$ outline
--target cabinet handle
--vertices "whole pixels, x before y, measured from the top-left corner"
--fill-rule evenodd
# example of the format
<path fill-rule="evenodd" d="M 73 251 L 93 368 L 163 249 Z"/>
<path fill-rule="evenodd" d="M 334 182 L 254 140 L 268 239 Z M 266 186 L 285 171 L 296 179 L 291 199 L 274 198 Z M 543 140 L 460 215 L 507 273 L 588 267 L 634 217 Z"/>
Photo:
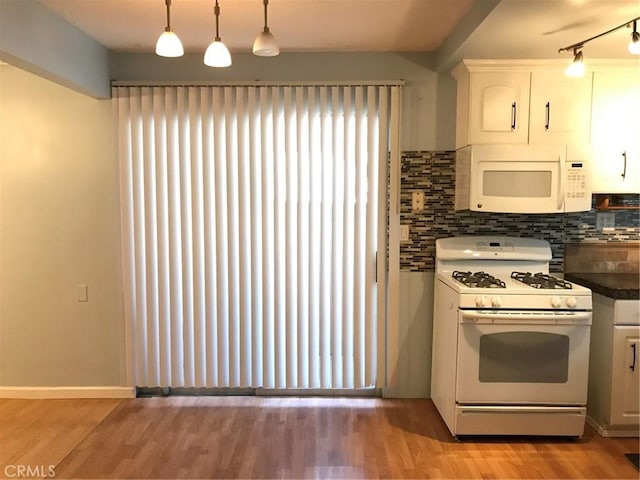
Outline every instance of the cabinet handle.
<path fill-rule="evenodd" d="M 511 121 L 512 119 L 511 125 L 511 129 L 514 130 L 516 129 L 516 102 L 513 102 L 512 105 L 512 116 Z"/>
<path fill-rule="evenodd" d="M 623 161 L 623 171 L 621 175 L 623 179 L 626 177 L 627 159 L 627 153 L 626 151 L 622 153 Z"/>
<path fill-rule="evenodd" d="M 635 370 L 636 358 L 636 345 L 634 342 L 632 345 L 631 343 L 632 355 L 632 363 L 629 367 L 632 372 L 636 371 Z"/>
<path fill-rule="evenodd" d="M 550 125 L 550 104 L 548 101 L 545 106 L 545 130 L 547 130 L 548 132 Z"/>

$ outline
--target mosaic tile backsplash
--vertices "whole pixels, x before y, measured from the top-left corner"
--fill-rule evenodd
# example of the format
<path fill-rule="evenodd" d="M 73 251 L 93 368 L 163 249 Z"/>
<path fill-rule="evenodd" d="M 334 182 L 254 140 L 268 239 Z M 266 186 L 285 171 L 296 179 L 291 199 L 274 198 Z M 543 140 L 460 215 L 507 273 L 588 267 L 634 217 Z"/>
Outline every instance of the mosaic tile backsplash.
<path fill-rule="evenodd" d="M 564 214 L 502 214 L 454 210 L 455 180 L 455 151 L 420 152 L 408 151 L 402 154 L 401 199 L 401 225 L 409 225 L 409 241 L 400 244 L 400 269 L 406 271 L 434 271 L 435 240 L 444 237 L 471 235 L 502 235 L 543 239 L 550 243 L 553 256 L 550 266 L 550 272 L 563 272 L 564 244 L 597 241 L 613 242 L 640 241 L 640 210 L 615 211 L 615 230 L 605 233 L 596 231 L 596 211 Z M 411 207 L 412 192 L 417 190 L 424 191 L 425 207 L 423 211 L 414 213 Z"/>

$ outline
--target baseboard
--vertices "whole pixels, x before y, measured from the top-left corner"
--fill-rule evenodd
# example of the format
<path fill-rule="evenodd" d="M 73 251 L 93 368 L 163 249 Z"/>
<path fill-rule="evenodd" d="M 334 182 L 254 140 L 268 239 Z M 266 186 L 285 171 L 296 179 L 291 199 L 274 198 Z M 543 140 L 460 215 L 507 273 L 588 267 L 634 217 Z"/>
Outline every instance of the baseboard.
<path fill-rule="evenodd" d="M 316 389 L 312 388 L 306 389 L 280 389 L 259 388 L 255 389 L 255 396 L 300 396 L 337 397 L 380 397 L 380 391 L 375 388 L 349 389 Z"/>
<path fill-rule="evenodd" d="M 386 398 L 393 399 L 391 398 L 404 399 L 424 399 L 432 397 L 430 394 L 423 391 L 410 391 L 403 389 L 384 387 L 386 388 L 382 388 L 382 398 Z"/>
<path fill-rule="evenodd" d="M 635 426 L 624 427 L 620 427 L 602 426 L 591 417 L 587 416 L 586 420 L 587 424 L 591 426 L 599 435 L 606 438 L 613 437 L 640 437 L 640 432 L 639 427 Z"/>
<path fill-rule="evenodd" d="M 109 387 L 16 387 L 0 386 L 0 398 L 31 399 L 55 399 L 92 398 L 135 398 L 135 387 L 119 387 L 117 386 Z"/>

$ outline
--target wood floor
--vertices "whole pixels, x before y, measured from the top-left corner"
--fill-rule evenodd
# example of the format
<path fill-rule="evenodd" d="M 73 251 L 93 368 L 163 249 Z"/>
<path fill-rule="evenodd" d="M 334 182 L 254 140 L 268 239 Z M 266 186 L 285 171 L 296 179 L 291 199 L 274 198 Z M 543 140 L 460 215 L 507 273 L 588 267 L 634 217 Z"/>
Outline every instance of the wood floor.
<path fill-rule="evenodd" d="M 451 437 L 430 400 L 396 400 L 372 398 L 212 397 L 167 397 L 118 400 L 0 400 L 0 477 L 15 478 L 19 465 L 27 465 L 44 476 L 60 479 L 161 478 L 165 479 L 210 478 L 477 478 L 515 479 L 618 478 L 639 479 L 639 473 L 623 454 L 638 452 L 638 438 L 604 439 L 588 427 L 582 439 L 485 437 L 456 441 Z"/>

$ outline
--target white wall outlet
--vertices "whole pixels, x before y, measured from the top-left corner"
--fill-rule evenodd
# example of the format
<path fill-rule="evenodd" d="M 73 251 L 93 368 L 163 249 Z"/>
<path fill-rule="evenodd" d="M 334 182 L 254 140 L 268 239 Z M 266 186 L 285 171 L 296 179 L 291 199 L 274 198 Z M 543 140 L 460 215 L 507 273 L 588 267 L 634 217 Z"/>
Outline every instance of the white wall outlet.
<path fill-rule="evenodd" d="M 400 241 L 403 242 L 407 242 L 410 240 L 409 235 L 409 225 L 401 225 L 400 228 Z"/>
<path fill-rule="evenodd" d="M 414 191 L 412 194 L 412 211 L 415 212 L 422 211 L 424 208 L 424 193 L 421 191 Z"/>
<path fill-rule="evenodd" d="M 615 212 L 596 212 L 596 227 L 597 231 L 602 232 L 607 229 L 613 229 L 615 226 Z"/>

